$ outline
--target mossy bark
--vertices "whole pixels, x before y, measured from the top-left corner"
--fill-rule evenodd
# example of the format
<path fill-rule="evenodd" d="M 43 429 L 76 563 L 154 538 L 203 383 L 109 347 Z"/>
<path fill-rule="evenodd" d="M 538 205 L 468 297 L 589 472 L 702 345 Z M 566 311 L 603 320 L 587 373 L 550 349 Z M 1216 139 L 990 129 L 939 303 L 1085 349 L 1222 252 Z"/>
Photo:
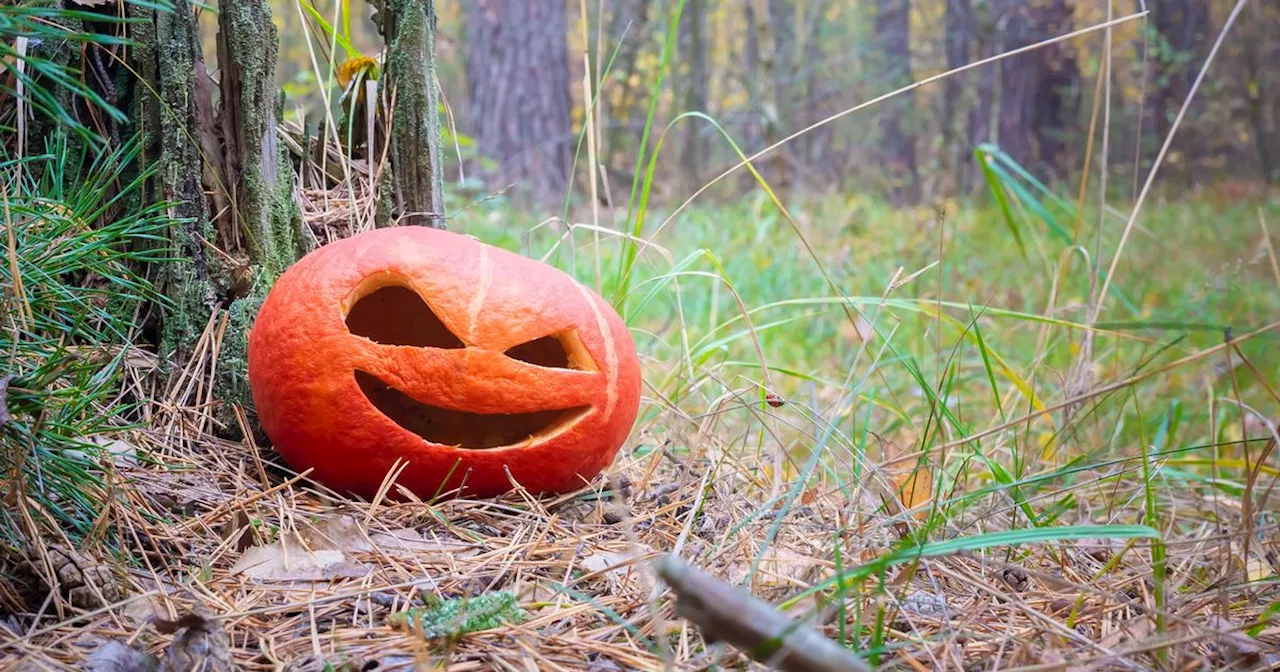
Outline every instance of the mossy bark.
<path fill-rule="evenodd" d="M 218 259 L 209 254 L 204 243 L 214 238 L 208 218 L 200 178 L 202 166 L 195 139 L 198 135 L 194 74 L 199 49 L 197 27 L 190 0 L 174 0 L 172 11 L 156 11 L 154 52 L 161 111 L 159 115 L 159 177 L 163 197 L 174 204 L 173 212 L 177 219 L 171 231 L 170 242 L 176 261 L 167 264 L 162 286 L 171 303 L 163 319 L 163 350 L 178 361 L 184 360 L 206 326 L 211 312 L 219 304 L 219 283 L 226 277 Z"/>
<path fill-rule="evenodd" d="M 247 376 L 247 335 L 270 287 L 279 275 L 307 251 L 300 208 L 294 199 L 292 167 L 278 137 L 280 96 L 274 79 L 279 39 L 265 0 L 226 0 L 220 5 L 218 42 L 221 89 L 224 156 L 223 164 L 227 181 L 233 183 L 235 230 L 245 236 L 253 279 L 246 295 L 231 297 L 227 329 L 222 340 L 214 392 L 222 401 L 220 419 L 227 434 L 237 434 L 232 407 L 239 404 L 252 418 L 253 408 Z"/>
<path fill-rule="evenodd" d="M 400 224 L 444 228 L 444 211 L 437 87 L 436 83 L 434 34 L 436 25 L 435 0 L 383 0 L 379 29 L 389 46 L 384 80 L 394 101 L 390 146 L 392 197 Z M 379 226 L 388 225 L 390 218 L 379 217 Z"/>
<path fill-rule="evenodd" d="M 226 169 L 236 182 L 234 193 L 237 229 L 246 235 L 250 261 L 268 284 L 304 253 L 300 212 L 292 196 L 291 169 L 277 136 L 279 95 L 275 80 L 278 39 L 269 8 L 265 0 L 226 0 L 220 4 L 218 46 L 221 77 L 223 137 Z"/>

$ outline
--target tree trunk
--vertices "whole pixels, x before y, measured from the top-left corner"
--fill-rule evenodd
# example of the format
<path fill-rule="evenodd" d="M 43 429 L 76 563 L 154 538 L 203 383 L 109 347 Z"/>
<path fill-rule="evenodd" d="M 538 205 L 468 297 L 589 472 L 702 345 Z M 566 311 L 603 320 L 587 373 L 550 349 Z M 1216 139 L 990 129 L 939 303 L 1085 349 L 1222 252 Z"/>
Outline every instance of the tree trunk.
<path fill-rule="evenodd" d="M 685 111 L 698 111 L 709 114 L 706 32 L 706 15 L 705 0 L 689 0 L 686 6 L 682 27 L 687 26 L 686 52 L 689 63 L 689 81 L 686 88 Z M 684 120 L 684 137 L 681 157 L 686 177 L 694 184 L 701 184 L 706 157 L 705 122 L 693 118 Z"/>
<path fill-rule="evenodd" d="M 277 116 L 280 105 L 279 90 L 275 83 L 278 36 L 266 0 L 224 0 L 220 6 L 218 43 L 220 64 L 224 154 L 222 166 L 234 180 L 236 231 L 246 231 L 250 262 L 259 267 L 268 285 L 307 251 L 302 238 L 300 213 L 293 200 L 292 169 L 279 141 Z"/>
<path fill-rule="evenodd" d="M 999 142 L 1001 148 L 1029 169 L 1052 178 L 1064 178 L 1068 164 L 1067 134 L 1073 124 L 1079 104 L 1079 74 L 1074 55 L 1067 43 L 1061 42 L 1000 61 Z M 1015 0 L 1002 0 L 1007 10 L 1003 15 L 1004 29 L 1003 51 L 1007 51 L 1069 32 L 1073 10 L 1069 0 L 1051 0 L 1040 5 L 1027 5 Z"/>
<path fill-rule="evenodd" d="M 1277 22 L 1269 19 L 1263 7 L 1255 4 L 1241 27 L 1242 50 L 1245 62 L 1242 80 L 1252 138 L 1258 159 L 1259 172 L 1263 181 L 1269 184 L 1274 183 L 1279 178 L 1274 151 L 1279 147 L 1275 107 L 1270 95 L 1271 83 L 1268 79 L 1268 68 L 1264 67 L 1264 63 L 1276 63 L 1280 55 L 1280 49 L 1276 49 L 1274 39 L 1268 41 L 1267 36 L 1276 34 Z"/>
<path fill-rule="evenodd" d="M 907 93 L 882 102 L 878 107 L 881 135 L 879 149 L 881 167 L 888 182 L 887 189 L 891 201 L 898 206 L 914 204 L 920 199 L 915 142 L 914 103 L 912 93 Z M 877 70 L 888 89 L 897 89 L 911 83 L 909 13 L 909 0 L 877 0 L 873 29 L 876 41 Z"/>
<path fill-rule="evenodd" d="M 435 72 L 435 40 L 436 16 L 434 0 L 382 0 L 384 4 L 379 29 L 388 47 L 385 82 L 387 87 L 386 95 L 393 99 L 390 146 L 391 177 L 390 190 L 394 205 L 393 213 L 401 224 L 444 228 L 443 172 L 441 162 L 438 83 Z M 379 218 L 379 226 L 392 223 L 386 218 Z"/>
<path fill-rule="evenodd" d="M 200 137 L 196 100 L 196 67 L 199 57 L 198 27 L 190 0 L 174 0 L 172 11 L 160 10 L 155 11 L 155 44 L 137 56 L 154 57 L 161 111 L 153 115 L 159 119 L 160 196 L 174 203 L 173 215 L 178 219 L 170 233 L 170 243 L 178 260 L 166 264 L 160 287 L 171 302 L 171 308 L 162 318 L 164 341 L 162 350 L 178 362 L 185 361 L 207 324 L 211 311 L 216 310 L 227 287 L 227 273 L 221 260 L 211 254 L 204 241 L 216 241 L 209 219 L 200 179 L 203 166 L 194 138 Z"/>
<path fill-rule="evenodd" d="M 759 86 L 760 55 L 758 33 L 758 27 L 753 0 L 746 0 L 745 5 L 745 75 L 743 83 L 748 95 L 746 124 L 743 135 L 744 139 L 743 148 L 748 156 L 763 148 L 763 112 L 759 103 L 761 93 Z M 742 171 L 739 179 L 742 184 L 742 188 L 749 191 L 756 186 L 755 179 L 746 171 Z"/>
<path fill-rule="evenodd" d="M 467 75 L 469 84 L 473 135 L 477 138 L 481 154 L 498 162 L 497 178 L 499 187 L 511 185 L 537 200 L 553 202 L 564 197 L 569 185 L 574 143 L 572 130 L 567 39 L 566 4 L 560 0 L 476 0 L 470 9 Z"/>
<path fill-rule="evenodd" d="M 799 122 L 806 128 L 823 119 L 822 106 L 826 89 L 825 83 L 826 79 L 820 75 L 824 58 L 821 30 L 828 4 L 827 0 L 818 0 L 807 7 L 808 19 L 804 36 L 805 91 L 806 97 L 803 114 L 799 116 Z M 830 142 L 831 130 L 829 126 L 811 131 L 801 138 L 798 153 L 803 157 L 810 171 L 819 174 L 825 173 L 824 158 L 826 146 Z"/>
<path fill-rule="evenodd" d="M 608 133 L 602 159 L 610 175 L 611 180 L 618 180 L 617 189 L 611 188 L 615 200 L 630 190 L 634 176 L 625 176 L 625 172 L 613 168 L 612 158 L 619 153 L 632 152 L 632 148 L 626 147 L 624 140 L 635 126 L 631 115 L 633 102 L 637 87 L 632 85 L 640 50 L 648 36 L 651 0 L 621 0 L 615 3 L 609 29 L 609 39 L 617 45 L 613 68 L 605 81 L 614 81 L 621 90 L 617 95 L 617 104 L 605 110 L 603 118 L 615 120 Z M 605 54 L 613 53 L 614 45 L 606 47 Z"/>
<path fill-rule="evenodd" d="M 1151 74 L 1154 84 L 1151 89 L 1151 104 L 1153 112 L 1153 126 L 1159 142 L 1163 142 L 1179 109 L 1189 92 L 1192 81 L 1207 56 L 1211 28 L 1208 0 L 1163 0 L 1151 6 L 1151 19 L 1157 38 L 1164 44 L 1157 44 L 1151 62 Z"/>
<path fill-rule="evenodd" d="M 966 195 L 972 187 L 972 171 L 964 170 L 969 164 L 966 158 L 972 148 L 965 132 L 965 110 L 969 107 L 964 99 L 964 79 L 958 76 L 951 76 L 944 81 L 942 107 L 942 158 L 943 174 L 952 176 L 955 194 Z M 972 57 L 974 22 L 971 0 L 948 0 L 946 8 L 945 53 L 948 70 L 953 70 L 969 63 Z"/>
<path fill-rule="evenodd" d="M 996 127 L 994 120 L 997 77 L 999 65 L 984 66 L 978 70 L 974 106 L 969 115 L 968 136 L 969 144 L 974 147 L 980 144 L 993 141 Z M 989 0 L 981 0 L 972 12 L 974 35 L 974 41 L 977 46 L 976 59 L 981 60 L 994 56 L 999 48 L 999 7 L 994 7 Z M 972 170 L 966 171 L 973 182 L 980 176 L 980 167 L 975 165 Z"/>
<path fill-rule="evenodd" d="M 793 104 L 796 55 L 795 5 L 791 0 L 769 0 L 768 5 L 770 25 L 774 41 L 771 63 L 774 103 L 772 114 L 767 117 L 767 127 L 766 140 L 770 146 L 789 134 L 790 125 L 796 123 Z M 788 190 L 791 182 L 789 164 L 793 148 L 784 145 L 775 150 L 770 162 L 773 168 L 771 174 L 772 186 L 779 191 Z"/>
<path fill-rule="evenodd" d="M 216 195 L 222 184 L 232 188 L 232 227 L 219 229 L 219 245 L 227 251 L 247 251 L 249 267 L 234 269 L 227 292 L 228 325 L 219 350 L 214 394 L 223 401 L 218 415 L 224 436 L 239 437 L 233 406 L 241 406 L 252 420 L 255 416 L 247 375 L 248 335 L 256 315 L 276 278 L 309 250 L 304 241 L 302 216 L 294 197 L 293 167 L 278 139 L 280 96 L 275 80 L 278 38 L 266 0 L 226 0 L 220 5 L 218 44 L 221 114 L 201 119 L 200 135 L 208 148 L 215 144 L 215 119 L 222 119 L 222 153 L 208 152 L 212 161 L 211 172 L 222 174 L 221 184 L 212 185 Z M 196 106 L 212 107 L 207 99 L 211 84 L 201 87 L 207 76 L 203 63 L 197 62 Z"/>

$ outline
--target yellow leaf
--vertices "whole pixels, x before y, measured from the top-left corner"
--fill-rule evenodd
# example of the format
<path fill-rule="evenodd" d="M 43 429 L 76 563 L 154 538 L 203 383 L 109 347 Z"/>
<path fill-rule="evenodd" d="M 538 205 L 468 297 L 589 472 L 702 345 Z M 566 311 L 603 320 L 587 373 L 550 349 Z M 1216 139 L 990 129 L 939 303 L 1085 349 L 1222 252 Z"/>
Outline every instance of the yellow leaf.
<path fill-rule="evenodd" d="M 338 68 L 337 77 L 340 86 L 344 88 L 359 75 L 372 73 L 376 75 L 378 64 L 375 59 L 367 57 L 358 57 L 347 60 Z"/>

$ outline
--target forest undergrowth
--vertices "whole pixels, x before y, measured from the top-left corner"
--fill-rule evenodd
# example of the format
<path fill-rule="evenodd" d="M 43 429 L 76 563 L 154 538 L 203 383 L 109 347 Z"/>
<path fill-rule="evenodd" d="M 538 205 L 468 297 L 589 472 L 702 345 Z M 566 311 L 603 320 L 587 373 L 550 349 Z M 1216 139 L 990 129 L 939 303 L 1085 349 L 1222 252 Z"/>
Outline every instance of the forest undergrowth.
<path fill-rule="evenodd" d="M 899 209 L 861 193 L 779 196 L 759 172 L 749 197 L 680 207 L 654 199 L 643 147 L 634 188 L 605 205 L 568 207 L 549 217 L 496 193 L 477 198 L 450 187 L 448 228 L 554 264 L 610 299 L 632 328 L 645 373 L 640 419 L 612 467 L 578 492 L 540 499 L 518 490 L 496 500 L 420 500 L 389 480 L 373 501 L 357 501 L 289 470 L 254 428 L 251 409 L 225 407 L 213 392 L 231 315 L 219 305 L 180 367 L 162 358 L 151 312 L 166 305 L 154 285 L 169 257 L 170 209 L 131 206 L 150 175 L 131 142 L 94 158 L 58 141 L 0 164 L 6 233 L 0 406 L 6 479 L 0 579 L 0 667 L 22 669 L 203 669 L 378 670 L 438 665 L 451 669 L 715 669 L 748 667 L 746 656 L 679 617 L 649 561 L 671 553 L 773 604 L 882 669 L 1267 669 L 1280 664 L 1280 508 L 1277 494 L 1280 403 L 1280 202 L 1274 189 L 1231 184 L 1115 195 L 1101 211 L 1072 187 L 1042 185 L 993 146 L 973 154 L 990 190 L 974 198 Z M 373 226 L 377 172 L 327 141 L 314 153 L 298 128 L 284 124 L 279 139 L 301 170 L 297 198 L 306 228 L 317 245 Z M 83 159 L 93 167 L 84 181 L 64 180 L 58 170 Z"/>

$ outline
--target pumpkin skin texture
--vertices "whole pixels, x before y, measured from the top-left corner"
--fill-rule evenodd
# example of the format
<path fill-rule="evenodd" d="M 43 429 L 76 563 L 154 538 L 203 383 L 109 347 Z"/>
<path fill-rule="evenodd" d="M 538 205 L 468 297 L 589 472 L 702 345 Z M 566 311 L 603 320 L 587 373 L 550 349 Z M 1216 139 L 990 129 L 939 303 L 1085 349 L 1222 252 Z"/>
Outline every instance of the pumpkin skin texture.
<path fill-rule="evenodd" d="M 642 379 L 635 347 L 625 323 L 605 300 L 558 269 L 456 233 L 412 226 L 378 229 L 325 245 L 302 258 L 280 277 L 263 304 L 248 337 L 248 375 L 261 427 L 290 466 L 336 491 L 372 498 L 399 458 L 408 463 L 395 482 L 424 499 L 441 495 L 496 496 L 519 485 L 536 494 L 577 490 L 608 466 L 629 434 L 638 412 Z"/>

